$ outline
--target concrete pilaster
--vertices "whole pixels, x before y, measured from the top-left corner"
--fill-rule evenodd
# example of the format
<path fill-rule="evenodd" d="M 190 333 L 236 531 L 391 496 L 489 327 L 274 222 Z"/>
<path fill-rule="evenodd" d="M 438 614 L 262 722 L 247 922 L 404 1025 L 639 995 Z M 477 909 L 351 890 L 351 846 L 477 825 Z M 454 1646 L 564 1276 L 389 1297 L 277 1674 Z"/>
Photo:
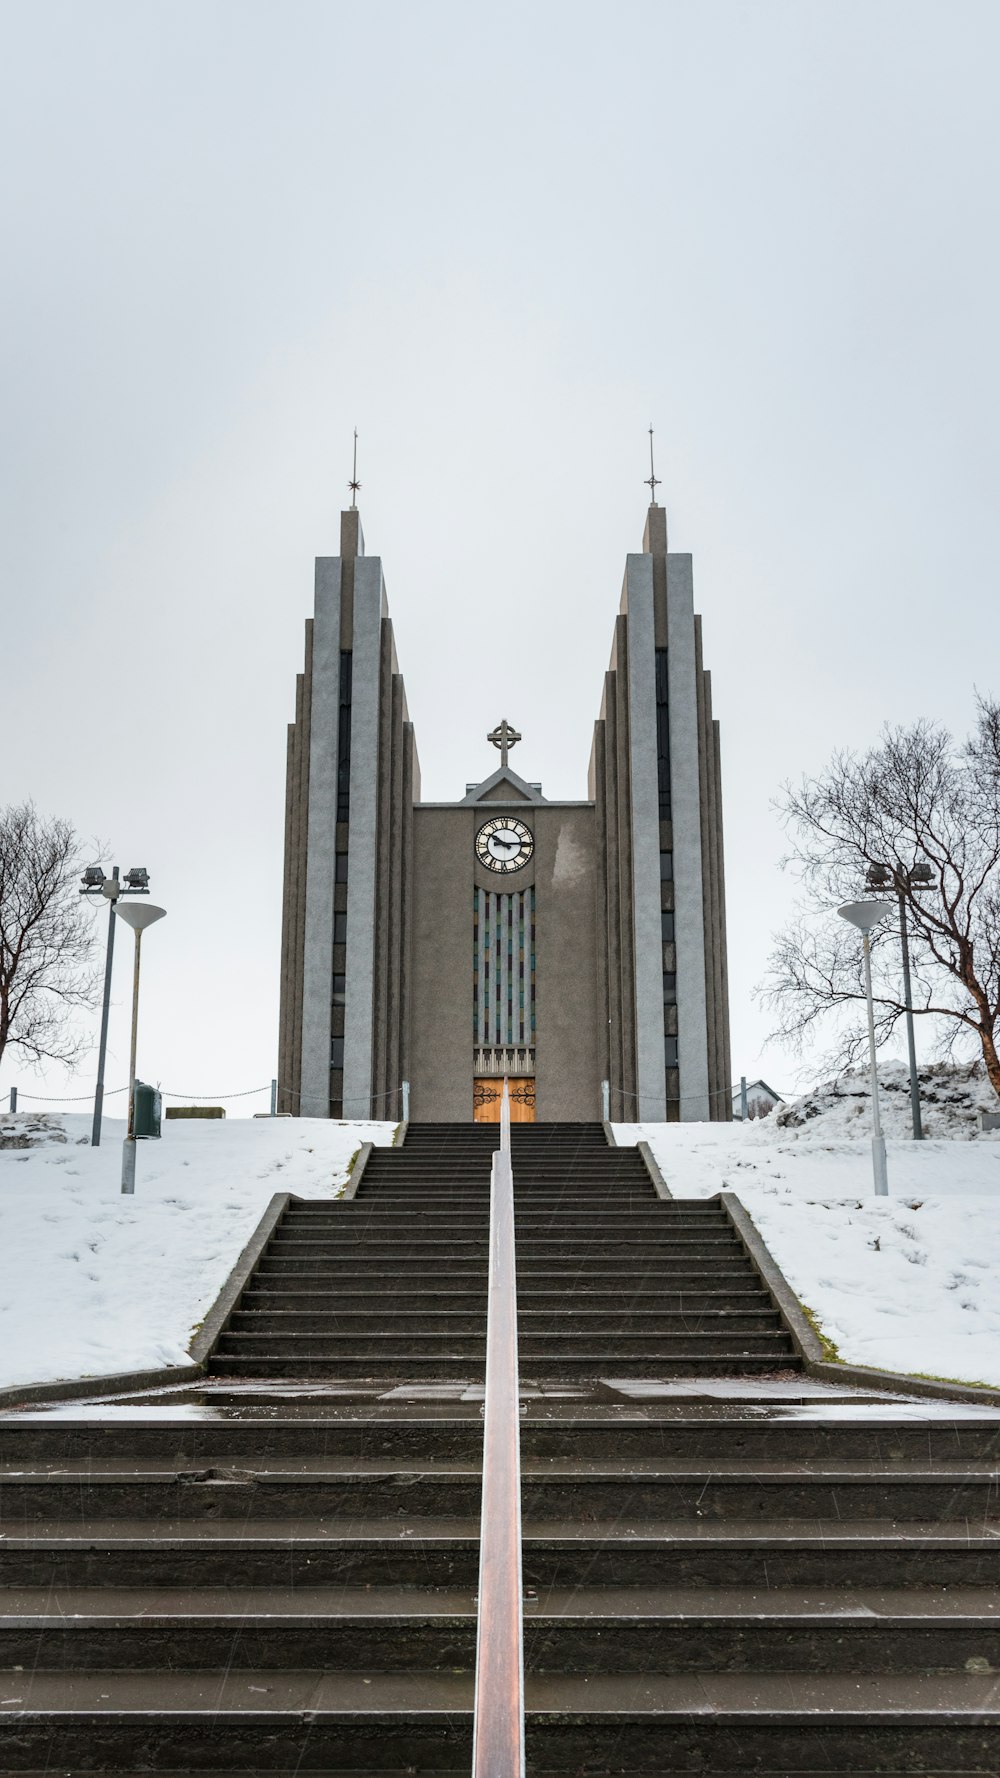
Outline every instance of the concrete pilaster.
<path fill-rule="evenodd" d="M 303 962 L 300 1114 L 304 1116 L 330 1116 L 331 1007 L 340 663 L 341 558 L 321 558 L 317 559 L 310 710 L 308 821 Z"/>
<path fill-rule="evenodd" d="M 376 921 L 375 914 L 377 855 L 381 629 L 384 604 L 384 590 L 380 558 L 358 557 L 354 567 L 350 804 L 343 1105 L 344 1118 L 365 1118 L 382 1114 L 372 1103 L 373 1029 Z"/>
<path fill-rule="evenodd" d="M 708 1120 L 710 1113 L 708 1070 L 701 800 L 692 560 L 689 554 L 670 554 L 667 560 L 667 631 L 672 823 L 680 1097 L 680 1121 Z"/>
<path fill-rule="evenodd" d="M 628 629 L 629 764 L 631 827 L 632 896 L 637 1102 L 638 1121 L 665 1121 L 666 1095 L 661 953 L 659 806 L 657 768 L 653 557 L 645 555 L 628 555 L 626 569 Z"/>

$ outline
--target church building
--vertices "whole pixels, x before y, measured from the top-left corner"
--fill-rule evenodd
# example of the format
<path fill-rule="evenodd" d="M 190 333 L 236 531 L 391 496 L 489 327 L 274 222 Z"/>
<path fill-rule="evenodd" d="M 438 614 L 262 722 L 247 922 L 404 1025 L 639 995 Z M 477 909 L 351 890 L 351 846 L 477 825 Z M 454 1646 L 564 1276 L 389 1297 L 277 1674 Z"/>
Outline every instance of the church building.
<path fill-rule="evenodd" d="M 488 737 L 500 751 L 496 771 L 451 803 L 422 802 L 416 741 L 397 659 L 381 561 L 366 554 L 357 508 L 341 514 L 340 555 L 316 560 L 314 617 L 306 622 L 304 665 L 288 735 L 279 1054 L 279 1109 L 302 1116 L 396 1119 L 453 1122 L 497 1119 L 502 1077 L 509 1076 L 513 1116 L 525 1120 L 728 1121 L 732 1114 L 719 735 L 693 599 L 692 557 L 668 551 L 665 508 L 649 506 L 641 552 L 629 555 L 591 751 L 587 801 L 552 801 L 514 769 L 509 755 L 521 738 L 505 717 Z"/>

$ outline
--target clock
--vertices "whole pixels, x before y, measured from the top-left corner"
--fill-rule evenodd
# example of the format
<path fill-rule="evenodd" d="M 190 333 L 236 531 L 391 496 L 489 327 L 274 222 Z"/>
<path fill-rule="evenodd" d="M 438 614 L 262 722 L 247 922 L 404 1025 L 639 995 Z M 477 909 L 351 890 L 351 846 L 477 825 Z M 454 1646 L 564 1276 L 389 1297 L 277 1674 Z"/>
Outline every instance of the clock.
<path fill-rule="evenodd" d="M 523 822 L 509 817 L 497 817 L 483 824 L 478 831 L 475 843 L 477 856 L 485 867 L 498 874 L 506 874 L 516 871 L 526 864 L 533 852 L 533 836 Z"/>

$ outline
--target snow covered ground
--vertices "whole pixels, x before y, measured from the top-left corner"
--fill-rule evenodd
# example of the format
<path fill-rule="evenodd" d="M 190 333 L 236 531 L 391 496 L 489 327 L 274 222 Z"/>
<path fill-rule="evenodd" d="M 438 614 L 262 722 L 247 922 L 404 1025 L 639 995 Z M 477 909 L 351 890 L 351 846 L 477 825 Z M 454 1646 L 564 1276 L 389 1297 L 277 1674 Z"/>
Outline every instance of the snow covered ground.
<path fill-rule="evenodd" d="M 875 1199 L 872 1189 L 870 1100 L 865 1074 L 853 1070 L 762 1120 L 740 1124 L 615 1126 L 619 1142 L 647 1139 L 673 1194 L 704 1197 L 725 1189 L 738 1193 L 790 1283 L 845 1362 L 1000 1386 L 1000 1133 L 982 1134 L 978 1127 L 978 1110 L 997 1107 L 995 1099 L 976 1070 L 941 1067 L 920 1071 L 926 1140 L 912 1142 L 905 1069 L 890 1063 L 879 1073 L 888 1153 L 889 1199 Z"/>
<path fill-rule="evenodd" d="M 164 1121 L 162 1139 L 138 1145 L 136 1196 L 120 1195 L 122 1120 L 105 1119 L 101 1147 L 89 1147 L 90 1115 L 31 1116 L 0 1115 L 0 1386 L 186 1363 L 189 1342 L 274 1192 L 288 1190 L 311 1197 L 334 1195 L 348 1175 L 351 1158 L 363 1141 L 391 1144 L 395 1125 L 280 1119 Z"/>
<path fill-rule="evenodd" d="M 865 1076 L 851 1072 L 765 1119 L 741 1124 L 616 1126 L 619 1142 L 648 1138 L 670 1187 L 677 1195 L 737 1191 L 792 1285 L 845 1361 L 1000 1386 L 1000 1135 L 979 1134 L 977 1113 L 992 1097 L 975 1071 L 929 1069 L 922 1082 L 928 1141 L 912 1143 L 904 1072 L 890 1064 L 884 1071 L 890 1198 L 877 1201 L 872 1194 L 869 1107 Z M 189 1341 L 274 1192 L 287 1189 L 310 1197 L 335 1194 L 361 1141 L 392 1142 L 394 1125 L 256 1118 L 164 1123 L 162 1140 L 139 1145 L 136 1197 L 122 1198 L 119 1187 L 122 1123 L 107 1119 L 101 1149 L 89 1148 L 90 1115 L 0 1115 L 0 1384 L 102 1374 L 185 1363 Z"/>

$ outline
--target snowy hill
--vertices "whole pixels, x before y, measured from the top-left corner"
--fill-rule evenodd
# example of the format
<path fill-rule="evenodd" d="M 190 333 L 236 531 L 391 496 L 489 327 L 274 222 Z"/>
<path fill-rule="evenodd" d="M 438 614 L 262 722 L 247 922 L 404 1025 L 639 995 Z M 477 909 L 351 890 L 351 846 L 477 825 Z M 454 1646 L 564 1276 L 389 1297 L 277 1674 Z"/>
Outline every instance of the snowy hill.
<path fill-rule="evenodd" d="M 363 1140 L 391 1144 L 395 1125 L 291 1119 L 192 1120 L 164 1123 L 162 1139 L 138 1145 L 136 1196 L 120 1195 L 122 1120 L 105 1119 L 101 1148 L 89 1147 L 90 1114 L 44 1116 L 0 1115 L 0 1384 L 87 1376 L 186 1363 L 190 1336 L 214 1300 L 274 1192 L 287 1190 L 311 1197 L 336 1195 Z"/>
<path fill-rule="evenodd" d="M 738 1193 L 789 1281 L 843 1361 L 1000 1386 L 1000 1135 L 979 1130 L 979 1109 L 997 1109 L 997 1101 L 979 1069 L 941 1066 L 920 1071 L 926 1141 L 912 1141 L 906 1068 L 890 1063 L 880 1068 L 880 1090 L 888 1153 L 889 1199 L 875 1199 L 872 1187 L 870 1098 L 866 1071 L 850 1070 L 760 1121 L 730 1124 L 615 1126 L 619 1142 L 647 1138 L 671 1191 L 678 1196 L 707 1196 L 726 1189 Z"/>

